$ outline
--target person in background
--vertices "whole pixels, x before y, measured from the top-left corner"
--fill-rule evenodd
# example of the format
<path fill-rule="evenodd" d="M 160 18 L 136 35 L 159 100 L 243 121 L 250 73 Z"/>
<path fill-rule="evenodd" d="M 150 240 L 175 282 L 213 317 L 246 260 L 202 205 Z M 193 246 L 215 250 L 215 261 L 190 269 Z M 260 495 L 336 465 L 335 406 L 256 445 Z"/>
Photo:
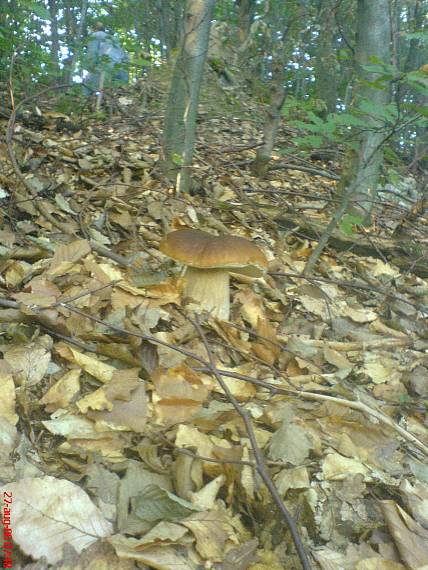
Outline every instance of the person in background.
<path fill-rule="evenodd" d="M 113 84 L 118 85 L 128 83 L 129 76 L 127 68 L 129 61 L 129 55 L 122 47 L 117 39 L 106 32 L 102 22 L 96 22 L 94 26 L 93 31 L 88 38 L 86 60 L 89 74 L 85 81 L 86 91 L 87 94 L 98 92 L 103 90 L 105 86 Z"/>

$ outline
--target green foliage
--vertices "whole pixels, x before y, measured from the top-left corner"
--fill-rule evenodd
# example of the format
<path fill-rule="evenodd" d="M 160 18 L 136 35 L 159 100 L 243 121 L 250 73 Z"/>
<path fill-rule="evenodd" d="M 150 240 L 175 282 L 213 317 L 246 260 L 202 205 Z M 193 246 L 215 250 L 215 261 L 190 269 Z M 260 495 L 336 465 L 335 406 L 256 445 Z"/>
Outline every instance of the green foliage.
<path fill-rule="evenodd" d="M 356 91 L 357 104 L 352 107 L 349 111 L 335 114 L 331 114 L 324 119 L 320 117 L 314 99 L 300 101 L 292 97 L 287 100 L 283 108 L 283 112 L 289 125 L 298 129 L 300 134 L 293 138 L 293 144 L 302 151 L 310 153 L 314 149 L 335 145 L 340 145 L 345 148 L 357 150 L 358 146 L 358 134 L 369 129 L 381 129 L 385 134 L 389 133 L 400 132 L 405 124 L 407 128 L 428 128 L 428 106 L 417 104 L 407 100 L 397 107 L 396 100 L 387 105 L 378 103 L 362 96 L 365 87 L 380 89 L 389 89 L 392 82 L 418 90 L 428 97 L 428 74 L 418 71 L 405 74 L 398 71 L 394 66 L 380 62 L 378 58 L 372 57 L 369 64 L 364 67 L 364 71 L 372 77 L 371 81 L 365 80 L 360 83 L 362 90 L 357 86 Z M 392 147 L 385 149 L 387 158 L 395 164 L 401 160 Z"/>
<path fill-rule="evenodd" d="M 387 172 L 387 178 L 388 182 L 394 186 L 396 186 L 399 184 L 401 177 L 398 171 L 392 168 L 389 168 Z"/>
<path fill-rule="evenodd" d="M 73 87 L 66 92 L 58 96 L 55 103 L 55 111 L 61 113 L 71 116 L 77 113 L 81 112 L 83 106 L 87 105 L 87 97 L 83 96 L 82 91 L 82 86 L 78 84 Z"/>
<path fill-rule="evenodd" d="M 402 164 L 399 156 L 395 150 L 390 146 L 386 146 L 384 149 L 384 156 L 387 162 L 393 165 L 397 165 L 398 166 Z"/>
<path fill-rule="evenodd" d="M 145 66 L 147 67 L 151 65 L 151 63 L 148 59 L 141 57 L 135 57 L 133 60 L 133 62 L 137 65 L 141 67 Z"/>
<path fill-rule="evenodd" d="M 423 31 L 413 32 L 402 32 L 401 35 L 405 38 L 411 40 L 417 40 L 425 44 L 428 44 L 428 30 L 421 30 Z"/>
<path fill-rule="evenodd" d="M 366 99 L 362 99 L 359 103 L 358 109 L 354 112 L 361 117 L 363 116 L 370 117 L 377 126 L 381 122 L 384 126 L 388 126 L 390 127 L 396 124 L 398 119 L 398 111 L 397 106 L 393 103 L 386 105 L 382 105 L 374 102 L 374 101 Z M 367 128 L 367 121 L 366 126 Z"/>
<path fill-rule="evenodd" d="M 363 217 L 358 215 L 352 214 L 345 214 L 342 219 L 340 223 L 340 228 L 343 233 L 349 236 L 353 235 L 355 226 L 359 226 L 363 225 L 364 219 Z"/>
<path fill-rule="evenodd" d="M 317 62 L 320 32 L 323 23 L 319 18 L 319 2 L 284 2 L 280 0 L 244 2 L 233 0 L 216 0 L 214 20 L 224 27 L 225 47 L 228 53 L 239 54 L 243 62 L 239 70 L 232 68 L 238 82 L 260 103 L 270 104 L 274 75 L 280 71 L 278 61 L 282 62 L 287 94 L 283 112 L 286 124 L 299 129 L 299 136 L 293 138 L 293 142 L 302 154 L 328 146 L 340 146 L 342 150 L 357 149 L 359 132 L 368 129 L 382 128 L 392 133 L 399 133 L 399 145 L 394 149 L 398 136 L 391 136 L 386 154 L 389 161 L 396 164 L 404 153 L 412 151 L 416 129 L 422 130 L 428 126 L 428 106 L 423 104 L 428 95 L 428 74 L 421 71 L 402 72 L 408 61 L 428 62 L 424 58 L 428 41 L 428 29 L 417 29 L 404 10 L 397 12 L 400 23 L 400 48 L 396 67 L 372 56 L 362 69 L 365 80 L 351 90 L 358 108 L 325 117 L 326 104 L 317 97 Z M 0 0 L 0 84 L 8 83 L 13 60 L 12 79 L 17 100 L 38 89 L 39 85 L 64 83 L 64 59 L 73 55 L 76 73 L 81 75 L 84 67 L 85 38 L 96 20 L 101 20 L 109 32 L 116 35 L 131 56 L 130 78 L 139 77 L 149 67 L 165 74 L 165 81 L 169 80 L 170 69 L 166 61 L 177 49 L 181 18 L 185 0 L 112 0 L 108 2 L 88 0 L 82 38 L 77 38 L 77 32 L 82 22 L 82 0 L 55 0 L 56 15 L 51 13 L 49 0 Z M 341 30 L 335 30 L 336 40 L 331 54 L 336 75 L 338 101 L 345 101 L 345 92 L 352 82 L 354 61 L 348 42 L 352 44 L 355 27 L 355 0 L 343 0 L 340 11 Z M 364 92 L 387 88 L 399 95 L 391 105 L 376 105 L 370 100 L 364 100 Z M 227 112 L 227 100 L 232 107 L 239 98 L 232 89 L 229 94 L 215 102 L 220 112 Z M 219 71 L 233 63 L 229 58 L 215 56 L 210 65 Z M 58 54 L 53 52 L 51 30 L 58 26 Z M 66 98 L 58 103 L 66 112 L 73 112 L 73 104 Z M 409 57 L 409 47 L 420 50 L 417 58 Z M 249 33 L 242 54 L 242 36 L 245 29 Z M 337 41 L 342 32 L 347 41 Z M 250 8 L 245 15 L 245 5 Z M 162 99 L 157 104 L 162 107 Z"/>
<path fill-rule="evenodd" d="M 297 119 L 304 120 L 311 112 L 314 116 L 324 110 L 324 104 L 322 101 L 312 98 L 305 99 L 303 100 L 291 95 L 286 98 L 286 99 L 282 108 L 282 113 L 287 122 L 293 119 Z"/>
<path fill-rule="evenodd" d="M 349 126 L 357 126 L 366 127 L 367 122 L 362 119 L 357 117 L 350 113 L 345 113 L 341 115 L 331 114 L 324 120 L 319 117 L 311 111 L 307 114 L 306 121 L 296 120 L 290 122 L 292 126 L 298 129 L 303 134 L 293 138 L 293 143 L 300 149 L 310 151 L 314 148 L 320 148 L 327 145 L 345 143 L 350 133 Z"/>
<path fill-rule="evenodd" d="M 178 166 L 182 166 L 183 164 L 183 160 L 182 156 L 176 153 L 174 153 L 172 159 L 174 164 Z"/>
<path fill-rule="evenodd" d="M 42 19 L 46 20 L 50 20 L 51 18 L 50 14 L 47 8 L 39 2 L 28 2 L 28 8 L 37 16 Z"/>

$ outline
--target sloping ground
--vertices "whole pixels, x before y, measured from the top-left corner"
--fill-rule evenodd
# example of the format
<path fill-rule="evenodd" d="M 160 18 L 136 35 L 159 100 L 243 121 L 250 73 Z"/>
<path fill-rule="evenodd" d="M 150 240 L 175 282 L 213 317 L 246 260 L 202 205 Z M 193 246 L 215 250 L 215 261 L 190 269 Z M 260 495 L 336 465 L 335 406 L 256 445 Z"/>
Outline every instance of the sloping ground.
<path fill-rule="evenodd" d="M 286 229 L 275 220 L 288 212 L 327 221 L 331 211 L 330 194 L 334 181 L 297 170 L 275 169 L 264 182 L 251 177 L 246 167 L 259 140 L 260 114 L 252 103 L 226 93 L 223 107 L 212 105 L 214 88 L 203 100 L 194 173 L 196 194 L 176 196 L 158 173 L 164 86 L 152 77 L 137 88 L 113 95 L 102 117 L 94 117 L 76 99 L 73 114 L 58 113 L 53 100 L 30 102 L 9 128 L 21 181 L 2 147 L 1 307 L 0 480 L 12 499 L 13 549 L 5 542 L 5 559 L 12 556 L 14 568 L 155 568 L 300 568 L 286 525 L 255 469 L 252 437 L 263 451 L 264 463 L 296 524 L 314 566 L 327 570 L 423 568 L 428 559 L 428 437 L 426 407 L 428 391 L 427 281 L 377 258 L 331 251 L 323 255 L 316 278 L 299 275 L 315 244 L 297 227 Z M 159 251 L 159 241 L 168 230 L 187 227 L 242 236 L 257 242 L 269 259 L 269 274 L 259 279 L 232 277 L 230 322 L 218 321 L 198 312 L 198 305 L 183 297 L 179 266 Z M 384 239 L 393 228 L 391 210 L 378 214 Z M 250 415 L 252 427 L 249 432 L 234 403 Z M 286 126 L 279 137 L 290 144 Z"/>

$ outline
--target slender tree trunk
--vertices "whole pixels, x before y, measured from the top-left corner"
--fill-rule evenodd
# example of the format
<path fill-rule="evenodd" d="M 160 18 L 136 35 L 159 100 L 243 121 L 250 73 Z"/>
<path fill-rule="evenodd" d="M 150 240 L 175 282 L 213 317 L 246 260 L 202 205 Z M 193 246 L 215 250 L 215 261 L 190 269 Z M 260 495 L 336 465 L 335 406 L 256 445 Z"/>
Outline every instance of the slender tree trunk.
<path fill-rule="evenodd" d="M 60 51 L 58 28 L 58 13 L 57 4 L 56 0 L 49 0 L 49 10 L 51 22 L 51 32 L 52 50 L 51 52 L 52 62 L 55 72 L 56 78 L 56 82 L 59 78 L 59 49 Z"/>
<path fill-rule="evenodd" d="M 287 17 L 283 19 L 283 7 L 281 3 L 271 3 L 266 6 L 265 17 L 281 27 L 281 38 L 276 34 L 272 34 L 270 47 L 271 59 L 272 86 L 269 107 L 263 131 L 264 139 L 263 145 L 257 150 L 255 159 L 251 167 L 252 173 L 261 178 L 267 173 L 282 116 L 282 108 L 284 104 L 287 92 L 285 75 L 286 63 L 297 44 L 296 37 L 302 21 L 302 5 L 295 6 L 295 11 L 288 10 Z M 300 54 L 303 64 L 303 50 L 299 50 Z"/>
<path fill-rule="evenodd" d="M 171 83 L 164 124 L 162 169 L 166 176 L 176 182 L 177 191 L 186 192 L 190 190 L 191 176 L 191 169 L 194 147 L 198 103 L 205 61 L 207 54 L 211 21 L 215 0 L 187 0 L 184 16 L 184 32 Z"/>
<path fill-rule="evenodd" d="M 166 0 L 157 0 L 157 9 L 159 14 L 158 23 L 158 35 L 160 42 L 160 47 L 162 59 L 166 58 L 166 54 L 167 54 L 169 50 L 168 39 L 168 30 L 169 18 L 168 20 L 169 2 Z"/>
<path fill-rule="evenodd" d="M 267 46 L 265 41 L 266 37 L 265 31 L 262 31 L 264 44 L 262 52 L 255 53 L 257 50 L 255 38 L 259 33 L 255 28 L 258 26 L 253 26 L 256 4 L 256 0 L 235 0 L 234 5 L 235 13 L 231 15 L 231 19 L 237 19 L 237 41 L 233 42 L 237 44 L 234 54 L 229 63 L 234 69 L 239 70 L 241 76 L 249 86 L 251 91 L 257 94 L 259 81 L 263 81 L 266 77 L 264 72 L 266 51 Z M 266 1 L 265 6 L 265 17 L 272 9 L 272 4 Z"/>
<path fill-rule="evenodd" d="M 64 63 L 64 83 L 70 83 L 72 79 L 72 66 L 73 62 L 74 44 L 76 31 L 76 27 L 70 0 L 64 0 L 64 13 L 65 35 L 65 42 L 67 46 L 68 50 L 68 56 Z"/>
<path fill-rule="evenodd" d="M 334 45 L 335 35 L 335 21 L 334 12 L 336 5 L 336 0 L 320 0 L 319 19 L 320 26 L 318 39 L 316 71 L 316 85 L 318 98 L 323 101 L 325 106 L 322 114 L 325 118 L 328 114 L 336 112 L 337 94 L 336 72 L 337 62 Z"/>
<path fill-rule="evenodd" d="M 166 59 L 169 59 L 172 50 L 176 48 L 178 43 L 179 23 L 181 19 L 183 6 L 183 0 L 161 0 L 161 22 L 162 20 L 164 42 L 166 47 L 165 54 Z"/>
<path fill-rule="evenodd" d="M 241 46 L 245 43 L 250 32 L 251 26 L 253 22 L 254 18 L 255 7 L 256 3 L 255 0 L 237 0 L 236 4 L 238 5 L 239 11 L 238 15 L 239 29 L 238 33 L 239 43 Z"/>
<path fill-rule="evenodd" d="M 298 43 L 299 49 L 299 53 L 296 59 L 298 66 L 294 73 L 295 77 L 294 94 L 295 98 L 300 100 L 304 99 L 306 92 L 306 84 L 305 86 L 306 73 L 305 69 L 306 65 L 306 61 L 304 49 L 304 44 L 299 41 Z"/>
<path fill-rule="evenodd" d="M 428 127 L 418 125 L 415 127 L 416 135 L 414 146 L 413 159 L 411 165 L 411 169 L 415 172 L 422 170 L 426 172 L 428 165 Z M 426 79 L 421 82 L 428 88 L 428 69 L 426 65 L 425 47 L 419 38 L 411 38 L 404 69 L 407 72 L 419 69 L 427 74 Z M 410 7 L 408 15 L 411 19 L 408 21 L 412 22 L 412 31 L 415 32 L 421 31 L 424 27 L 424 20 L 427 16 L 427 9 L 426 4 L 416 0 L 414 5 Z M 412 95 L 414 103 L 422 107 L 427 106 L 428 98 L 426 94 L 409 88 L 409 91 Z"/>
<path fill-rule="evenodd" d="M 71 59 L 70 68 L 69 83 L 72 84 L 73 82 L 73 76 L 76 66 L 77 60 L 81 54 L 82 48 L 83 33 L 85 28 L 87 11 L 88 5 L 88 0 L 82 0 L 81 7 L 81 14 L 72 45 L 73 45 L 73 51 Z"/>
<path fill-rule="evenodd" d="M 343 101 L 343 105 L 344 105 L 346 111 L 348 110 L 351 105 L 354 86 L 354 82 L 352 78 L 346 85 L 345 94 Z"/>
<path fill-rule="evenodd" d="M 264 125 L 264 141 L 262 146 L 258 148 L 255 159 L 251 167 L 253 174 L 259 177 L 263 177 L 267 172 L 269 168 L 269 164 L 274 146 L 278 129 L 281 121 L 282 113 L 282 108 L 286 97 L 284 71 L 284 62 L 283 53 L 275 63 L 273 72 L 274 76 L 274 87 L 267 115 L 266 121 Z"/>
<path fill-rule="evenodd" d="M 357 19 L 356 68 L 359 84 L 355 87 L 353 106 L 362 110 L 362 105 L 371 105 L 373 109 L 372 113 L 364 115 L 366 122 L 366 126 L 358 135 L 358 148 L 356 152 L 348 153 L 344 163 L 342 177 L 339 188 L 342 192 L 349 187 L 353 188 L 352 207 L 351 211 L 363 217 L 365 222 L 369 222 L 373 201 L 376 195 L 379 178 L 383 160 L 383 153 L 382 144 L 386 136 L 387 132 L 377 109 L 381 108 L 390 101 L 390 90 L 388 85 L 375 88 L 368 83 L 378 78 L 378 74 L 366 71 L 363 66 L 370 65 L 372 56 L 389 65 L 391 54 L 391 27 L 389 5 L 389 0 L 358 0 Z"/>
<path fill-rule="evenodd" d="M 171 50 L 176 49 L 178 45 L 181 40 L 181 23 L 183 19 L 183 15 L 184 5 L 183 0 L 175 1 L 174 4 L 173 19 L 174 17 L 174 31 L 171 43 Z"/>

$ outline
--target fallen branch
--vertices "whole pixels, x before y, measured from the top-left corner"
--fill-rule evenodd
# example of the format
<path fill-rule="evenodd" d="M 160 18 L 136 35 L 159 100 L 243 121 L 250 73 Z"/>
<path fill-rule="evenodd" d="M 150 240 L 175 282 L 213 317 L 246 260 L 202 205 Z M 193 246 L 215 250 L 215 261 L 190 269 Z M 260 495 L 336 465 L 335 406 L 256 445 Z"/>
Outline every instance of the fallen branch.
<path fill-rule="evenodd" d="M 269 167 L 269 171 L 283 169 L 300 171 L 307 172 L 316 176 L 321 176 L 333 180 L 339 180 L 341 176 L 335 175 L 337 174 L 330 173 L 324 170 L 290 163 L 275 162 Z"/>

